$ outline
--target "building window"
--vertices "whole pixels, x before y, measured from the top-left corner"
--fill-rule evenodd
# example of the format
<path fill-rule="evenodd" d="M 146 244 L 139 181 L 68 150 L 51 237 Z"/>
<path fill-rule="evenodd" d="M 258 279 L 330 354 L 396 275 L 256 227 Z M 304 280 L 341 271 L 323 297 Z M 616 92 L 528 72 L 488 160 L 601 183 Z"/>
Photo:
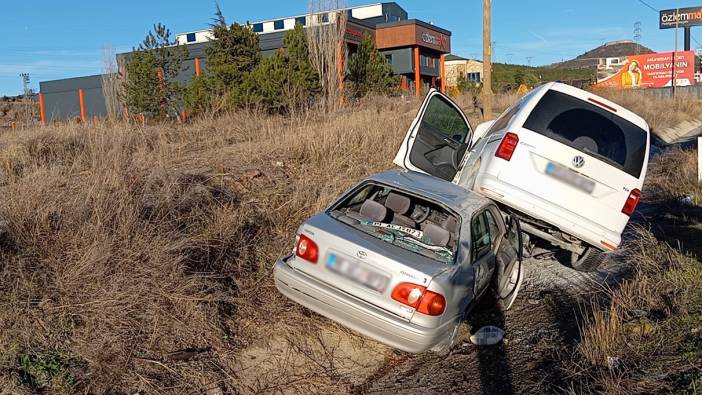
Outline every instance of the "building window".
<path fill-rule="evenodd" d="M 306 26 L 306 17 L 304 16 L 300 17 L 295 18 L 295 23 L 298 24 L 303 25 L 301 26 Z"/>
<path fill-rule="evenodd" d="M 258 33 L 264 32 L 263 31 L 263 24 L 261 23 L 257 23 L 253 25 L 253 32 Z"/>
<path fill-rule="evenodd" d="M 278 20 L 274 21 L 274 30 L 280 30 L 284 29 L 284 20 Z"/>
<path fill-rule="evenodd" d="M 196 33 L 188 33 L 186 36 L 186 40 L 188 43 L 195 42 L 196 40 Z"/>
<path fill-rule="evenodd" d="M 386 54 L 385 57 L 386 63 L 391 64 L 393 63 L 393 58 L 392 54 Z"/>
<path fill-rule="evenodd" d="M 471 73 L 467 73 L 467 80 L 473 82 L 479 83 L 481 80 L 481 73 L 477 72 L 473 72 Z"/>
<path fill-rule="evenodd" d="M 321 22 L 324 23 L 328 23 L 330 19 L 329 18 L 329 14 L 327 13 L 325 13 L 321 15 Z"/>

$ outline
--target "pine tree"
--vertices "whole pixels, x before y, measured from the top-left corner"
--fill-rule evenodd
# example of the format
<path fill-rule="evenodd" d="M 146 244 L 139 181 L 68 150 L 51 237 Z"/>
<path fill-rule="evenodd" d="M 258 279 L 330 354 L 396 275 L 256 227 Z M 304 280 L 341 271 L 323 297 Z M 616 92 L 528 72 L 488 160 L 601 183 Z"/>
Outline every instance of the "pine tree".
<path fill-rule="evenodd" d="M 348 68 L 346 79 L 349 83 L 349 91 L 353 97 L 362 97 L 370 93 L 374 93 L 386 95 L 393 95 L 399 93 L 399 77 L 394 75 L 391 65 L 387 63 L 384 57 L 377 49 L 371 37 L 366 34 L 348 63 Z"/>
<path fill-rule="evenodd" d="M 217 93 L 224 94 L 238 87 L 249 73 L 258 65 L 261 59 L 258 36 L 248 27 L 237 24 L 227 25 L 219 7 L 217 5 L 216 19 L 217 23 L 213 27 L 214 42 L 206 49 L 207 63 L 207 76 Z"/>
<path fill-rule="evenodd" d="M 186 105 L 191 112 L 202 112 L 208 110 L 216 110 L 214 103 L 224 103 L 221 107 L 232 107 L 243 102 L 242 84 L 246 81 L 248 74 L 252 72 L 261 61 L 261 55 L 258 38 L 249 26 L 243 26 L 236 23 L 228 25 L 219 5 L 216 2 L 216 9 L 211 26 L 214 39 L 205 50 L 206 56 L 206 70 L 205 74 L 191 83 L 185 98 Z"/>
<path fill-rule="evenodd" d="M 138 48 L 134 49 L 131 59 L 127 62 L 127 76 L 125 83 L 126 102 L 131 113 L 144 113 L 152 116 L 165 117 L 168 113 L 176 111 L 182 98 L 183 88 L 175 79 L 181 70 L 183 61 L 188 55 L 187 48 L 183 45 L 177 45 L 177 42 L 171 40 L 171 31 L 159 23 L 154 25 Z"/>
<path fill-rule="evenodd" d="M 307 44 L 307 37 L 301 25 L 296 23 L 295 28 L 285 33 L 284 44 L 285 49 L 263 60 L 250 74 L 245 83 L 242 93 L 244 102 L 248 105 L 264 108 L 272 112 L 288 112 L 292 110 L 308 106 L 317 99 L 321 91 L 319 76 L 310 63 Z"/>

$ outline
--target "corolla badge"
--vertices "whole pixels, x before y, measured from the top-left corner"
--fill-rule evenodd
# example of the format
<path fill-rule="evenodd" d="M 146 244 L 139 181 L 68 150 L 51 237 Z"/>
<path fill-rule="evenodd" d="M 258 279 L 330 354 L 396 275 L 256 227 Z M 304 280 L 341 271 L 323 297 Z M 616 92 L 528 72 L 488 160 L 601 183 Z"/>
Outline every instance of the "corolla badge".
<path fill-rule="evenodd" d="M 367 255 L 368 254 L 364 251 L 359 250 L 357 253 L 358 258 L 362 259 L 366 259 Z"/>
<path fill-rule="evenodd" d="M 582 156 L 578 155 L 573 158 L 572 163 L 575 168 L 581 168 L 584 164 L 584 159 Z"/>

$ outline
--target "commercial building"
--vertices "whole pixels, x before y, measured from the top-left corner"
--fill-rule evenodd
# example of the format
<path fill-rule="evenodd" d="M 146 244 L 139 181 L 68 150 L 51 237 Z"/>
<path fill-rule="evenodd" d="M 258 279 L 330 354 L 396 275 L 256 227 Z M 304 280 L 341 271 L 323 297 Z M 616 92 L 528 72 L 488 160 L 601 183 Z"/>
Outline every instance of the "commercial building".
<path fill-rule="evenodd" d="M 451 92 L 458 89 L 459 81 L 464 80 L 469 83 L 479 84 L 482 80 L 483 62 L 477 60 L 464 58 L 454 55 L 447 55 L 445 58 L 446 80 L 447 89 Z"/>
<path fill-rule="evenodd" d="M 311 14 L 299 15 L 246 23 L 259 37 L 259 43 L 263 56 L 271 55 L 283 47 L 285 32 L 293 29 L 297 23 L 305 27 L 336 23 L 340 12 L 346 14 L 346 28 L 344 39 L 347 49 L 348 56 L 353 56 L 357 46 L 366 34 L 373 39 L 378 49 L 392 66 L 395 73 L 401 76 L 401 87 L 406 91 L 419 95 L 430 87 L 440 88 L 442 79 L 442 63 L 445 55 L 451 52 L 451 32 L 420 20 L 408 18 L 408 13 L 395 2 L 386 2 Z M 191 55 L 186 64 L 193 75 L 206 69 L 204 49 L 213 38 L 211 30 L 196 31 L 181 33 L 176 36 L 177 43 L 187 45 Z"/>
<path fill-rule="evenodd" d="M 259 37 L 259 43 L 263 56 L 268 56 L 283 48 L 285 32 L 299 24 L 306 27 L 337 23 L 340 15 L 345 16 L 346 24 L 344 39 L 346 57 L 342 62 L 353 56 L 358 45 L 366 35 L 370 36 L 395 73 L 401 77 L 400 86 L 403 91 L 419 96 L 432 87 L 439 88 L 445 91 L 447 78 L 444 60 L 451 49 L 451 32 L 427 22 L 409 18 L 408 13 L 394 1 L 328 11 L 246 23 Z M 40 85 L 42 106 L 45 120 L 81 118 L 104 115 L 105 99 L 98 95 L 102 78 L 97 76 L 43 82 Z M 184 61 L 182 70 L 176 79 L 180 82 L 187 82 L 205 72 L 207 67 L 206 50 L 214 36 L 210 30 L 180 33 L 175 37 L 179 44 L 188 45 L 189 58 Z M 131 53 L 118 54 L 118 59 L 128 60 Z"/>

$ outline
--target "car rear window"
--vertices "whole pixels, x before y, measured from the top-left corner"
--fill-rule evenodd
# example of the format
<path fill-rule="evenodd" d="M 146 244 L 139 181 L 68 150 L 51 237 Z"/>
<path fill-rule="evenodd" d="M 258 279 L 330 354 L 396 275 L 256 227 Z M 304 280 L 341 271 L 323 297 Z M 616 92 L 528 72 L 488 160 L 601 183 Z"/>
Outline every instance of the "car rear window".
<path fill-rule="evenodd" d="M 639 179 L 644 162 L 647 142 L 647 132 L 634 124 L 604 109 L 569 95 L 550 89 L 542 98 L 531 113 L 523 126 L 528 129 L 558 141 L 580 151 L 593 156 Z"/>

